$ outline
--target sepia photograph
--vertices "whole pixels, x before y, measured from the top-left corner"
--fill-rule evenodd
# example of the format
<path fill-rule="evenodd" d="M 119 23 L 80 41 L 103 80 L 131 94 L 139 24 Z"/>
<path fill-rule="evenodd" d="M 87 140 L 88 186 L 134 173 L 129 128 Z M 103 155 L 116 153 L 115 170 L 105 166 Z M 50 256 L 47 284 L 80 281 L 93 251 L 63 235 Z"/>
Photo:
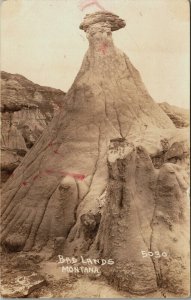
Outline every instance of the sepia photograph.
<path fill-rule="evenodd" d="M 1 84 L 1 202 L 0 233 L 1 276 L 0 293 L 2 299 L 41 298 L 74 298 L 186 299 L 190 297 L 190 94 L 190 3 L 186 0 L 1 0 L 0 38 Z"/>

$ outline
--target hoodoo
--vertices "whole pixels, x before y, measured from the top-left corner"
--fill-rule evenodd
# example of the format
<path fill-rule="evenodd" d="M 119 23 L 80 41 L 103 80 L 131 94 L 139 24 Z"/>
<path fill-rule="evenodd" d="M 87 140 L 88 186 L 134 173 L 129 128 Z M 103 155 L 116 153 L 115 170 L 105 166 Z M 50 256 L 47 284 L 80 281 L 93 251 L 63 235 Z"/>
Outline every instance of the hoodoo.
<path fill-rule="evenodd" d="M 186 186 L 185 177 L 181 175 L 181 167 L 168 161 L 163 164 L 160 171 L 156 170 L 150 158 L 158 149 L 162 151 L 161 140 L 168 131 L 169 146 L 176 129 L 171 120 L 154 101 L 143 84 L 139 73 L 131 63 L 126 54 L 116 48 L 112 39 L 112 31 L 125 27 L 125 21 L 114 14 L 107 12 L 96 12 L 85 17 L 79 28 L 85 31 L 89 42 L 89 47 L 74 82 L 65 97 L 63 107 L 47 128 L 8 181 L 3 191 L 2 214 L 2 246 L 9 251 L 39 251 L 52 248 L 52 252 L 66 256 L 81 255 L 85 258 L 92 253 L 92 257 L 114 261 L 113 265 L 103 266 L 103 272 L 110 282 L 122 289 L 141 294 L 156 290 L 158 288 L 165 288 L 174 292 L 187 292 L 187 252 L 181 248 L 187 249 L 188 238 L 186 232 L 187 217 L 186 202 Z M 166 252 L 168 256 L 159 259 L 156 255 L 143 257 L 142 253 Z M 176 271 L 184 273 L 184 277 L 176 279 Z M 162 230 L 166 230 L 165 237 L 162 241 L 163 234 Z M 180 247 L 181 242 L 185 242 L 185 247 Z M 186 154 L 182 158 L 182 163 L 186 158 Z M 172 209 L 167 209 L 167 202 Z M 175 236 L 179 231 L 179 237 Z M 183 229 L 184 235 L 180 234 Z"/>

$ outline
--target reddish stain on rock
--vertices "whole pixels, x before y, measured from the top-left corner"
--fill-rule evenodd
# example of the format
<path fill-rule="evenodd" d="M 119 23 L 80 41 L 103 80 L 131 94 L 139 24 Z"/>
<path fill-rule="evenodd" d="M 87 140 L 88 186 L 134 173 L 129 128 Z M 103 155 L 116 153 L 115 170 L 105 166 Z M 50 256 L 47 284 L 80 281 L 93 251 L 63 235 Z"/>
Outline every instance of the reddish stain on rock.
<path fill-rule="evenodd" d="M 52 174 L 56 172 L 55 171 L 51 169 L 47 169 L 44 171 L 48 174 Z"/>
<path fill-rule="evenodd" d="M 80 180 L 84 180 L 84 179 L 86 176 L 82 174 L 74 173 L 69 173 L 64 171 L 60 171 L 52 169 L 45 169 L 43 173 L 41 171 L 41 175 L 39 172 L 39 174 L 34 176 L 32 180 L 34 181 L 38 178 L 41 178 L 47 176 L 51 174 L 61 174 L 63 176 L 70 176 L 74 178 L 75 179 Z M 23 181 L 21 184 L 21 186 L 25 186 L 30 183 L 26 181 Z"/>
<path fill-rule="evenodd" d="M 33 177 L 33 180 L 35 180 L 40 176 L 38 175 L 37 175 Z"/>
<path fill-rule="evenodd" d="M 81 174 L 70 173 L 66 174 L 76 179 L 83 180 L 85 177 L 85 175 Z"/>
<path fill-rule="evenodd" d="M 105 55 L 107 51 L 108 45 L 105 43 L 104 43 L 100 46 L 99 51 L 103 53 L 101 54 L 104 54 Z"/>

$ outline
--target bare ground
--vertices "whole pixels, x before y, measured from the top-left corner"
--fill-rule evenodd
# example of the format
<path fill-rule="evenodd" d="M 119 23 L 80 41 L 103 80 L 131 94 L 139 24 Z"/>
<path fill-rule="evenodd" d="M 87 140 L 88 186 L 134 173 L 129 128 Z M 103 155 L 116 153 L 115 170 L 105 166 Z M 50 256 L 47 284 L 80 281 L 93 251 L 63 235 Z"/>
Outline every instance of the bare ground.
<path fill-rule="evenodd" d="M 29 253 L 18 253 L 20 254 L 3 253 L 1 256 L 1 270 L 2 274 L 1 278 L 2 282 L 2 286 L 12 281 L 17 276 L 26 271 L 33 271 L 45 278 L 46 282 L 44 285 L 34 290 L 32 293 L 28 294 L 27 298 L 98 298 L 167 298 L 175 298 L 178 296 L 171 294 L 164 294 L 161 290 L 145 295 L 135 295 L 117 290 L 108 284 L 104 277 L 101 276 L 97 278 L 83 274 L 75 274 L 63 273 L 60 266 L 55 258 L 50 260 L 42 261 L 42 255 Z"/>

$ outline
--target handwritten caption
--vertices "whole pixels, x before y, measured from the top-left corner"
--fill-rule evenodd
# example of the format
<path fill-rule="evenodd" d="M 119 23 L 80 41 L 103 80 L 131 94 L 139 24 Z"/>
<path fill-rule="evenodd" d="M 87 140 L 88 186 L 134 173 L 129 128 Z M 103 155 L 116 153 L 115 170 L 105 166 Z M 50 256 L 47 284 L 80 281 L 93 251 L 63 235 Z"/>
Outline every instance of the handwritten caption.
<path fill-rule="evenodd" d="M 167 253 L 165 252 L 160 253 L 159 251 L 153 251 L 155 252 L 149 251 L 141 251 L 143 258 L 148 257 L 153 257 L 158 258 L 163 257 L 167 257 Z"/>
<path fill-rule="evenodd" d="M 99 259 L 89 258 L 85 258 L 82 256 L 79 257 L 81 258 L 69 257 L 63 257 L 62 255 L 58 255 L 58 260 L 59 258 L 58 264 L 64 264 L 64 266 L 62 266 L 62 272 L 73 273 L 95 273 L 100 274 L 100 270 L 99 270 L 98 266 L 108 265 L 112 265 L 114 264 L 114 260 L 110 259 Z"/>

